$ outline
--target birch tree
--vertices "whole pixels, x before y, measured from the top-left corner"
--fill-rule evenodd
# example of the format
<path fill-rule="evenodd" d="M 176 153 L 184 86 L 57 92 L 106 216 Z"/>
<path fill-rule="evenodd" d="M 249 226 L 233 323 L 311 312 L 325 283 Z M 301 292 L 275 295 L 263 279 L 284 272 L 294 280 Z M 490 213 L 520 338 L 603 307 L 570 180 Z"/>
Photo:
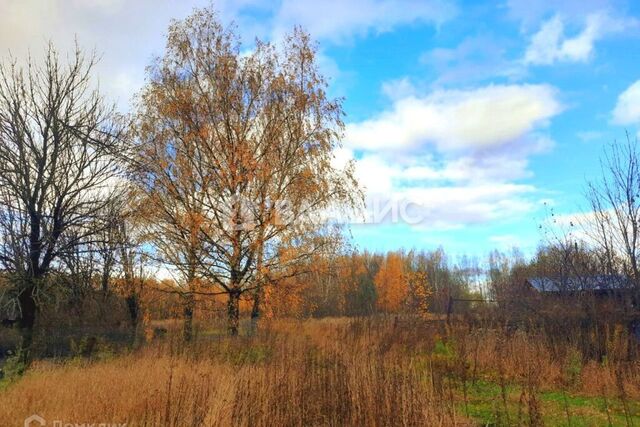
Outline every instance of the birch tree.
<path fill-rule="evenodd" d="M 324 213 L 331 207 L 350 207 L 358 202 L 360 194 L 352 173 L 352 164 L 343 169 L 335 166 L 333 154 L 338 147 L 343 127 L 341 101 L 326 96 L 327 83 L 318 71 L 315 56 L 316 48 L 306 33 L 297 28 L 278 45 L 257 41 L 249 48 L 243 48 L 232 27 L 224 27 L 211 9 L 200 9 L 184 20 L 174 22 L 169 29 L 165 53 L 149 68 L 149 83 L 145 89 L 141 109 L 142 118 L 150 109 L 157 115 L 152 124 L 143 119 L 143 146 L 165 140 L 172 147 L 171 156 L 185 151 L 180 160 L 171 158 L 169 169 L 177 164 L 190 171 L 184 176 L 193 186 L 188 196 L 194 198 L 175 212 L 194 216 L 189 227 L 195 242 L 203 245 L 195 256 L 200 274 L 228 296 L 228 327 L 231 334 L 238 334 L 239 302 L 244 295 L 253 299 L 258 312 L 264 286 L 276 286 L 278 281 L 296 271 L 292 266 L 303 262 L 327 244 Z M 163 209 L 185 198 L 173 193 Z M 174 220 L 170 227 L 177 229 Z"/>

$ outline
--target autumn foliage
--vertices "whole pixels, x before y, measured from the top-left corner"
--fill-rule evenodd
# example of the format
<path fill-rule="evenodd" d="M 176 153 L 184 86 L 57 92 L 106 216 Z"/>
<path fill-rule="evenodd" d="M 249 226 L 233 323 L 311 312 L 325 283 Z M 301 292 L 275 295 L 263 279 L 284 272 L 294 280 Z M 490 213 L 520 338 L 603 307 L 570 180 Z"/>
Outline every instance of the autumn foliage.
<path fill-rule="evenodd" d="M 411 307 L 415 309 L 416 312 L 425 317 L 429 312 L 429 307 L 433 291 L 428 282 L 428 275 L 423 271 L 411 271 L 406 274 L 407 282 L 410 292 L 410 301 Z"/>
<path fill-rule="evenodd" d="M 388 312 L 399 312 L 402 308 L 407 298 L 408 292 L 407 278 L 401 257 L 396 253 L 391 252 L 387 255 L 374 279 L 376 289 L 377 301 L 377 306 L 381 311 Z"/>

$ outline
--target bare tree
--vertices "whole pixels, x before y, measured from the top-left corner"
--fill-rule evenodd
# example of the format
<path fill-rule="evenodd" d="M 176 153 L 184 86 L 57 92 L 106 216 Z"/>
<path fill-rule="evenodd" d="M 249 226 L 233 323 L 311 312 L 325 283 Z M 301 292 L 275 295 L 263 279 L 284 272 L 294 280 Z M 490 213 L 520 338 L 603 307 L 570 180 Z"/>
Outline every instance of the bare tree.
<path fill-rule="evenodd" d="M 578 218 L 569 218 L 557 215 L 552 207 L 548 207 L 547 214 L 545 219 L 539 227 L 543 235 L 543 245 L 539 247 L 535 260 L 535 275 L 553 279 L 563 292 L 585 291 L 594 286 L 593 277 L 602 273 L 602 267 L 597 255 L 600 251 L 594 251 L 593 247 L 589 245 Z"/>
<path fill-rule="evenodd" d="M 170 147 L 171 171 L 178 165 L 184 172 L 179 175 L 192 183 L 188 199 L 172 185 L 163 209 L 190 218 L 186 226 L 172 219 L 171 227 L 185 238 L 195 232 L 196 240 L 204 245 L 197 253 L 198 271 L 228 297 L 229 332 L 237 335 L 240 297 L 250 292 L 259 308 L 262 286 L 273 285 L 282 277 L 297 273 L 294 265 L 307 259 L 327 244 L 323 214 L 331 206 L 351 206 L 361 198 L 350 166 L 338 170 L 331 161 L 341 135 L 343 112 L 339 100 L 330 100 L 326 94 L 326 82 L 317 70 L 314 47 L 306 33 L 297 29 L 278 47 L 258 41 L 249 54 L 243 54 L 240 42 L 231 29 L 223 27 L 210 9 L 200 9 L 183 21 L 174 22 L 170 27 L 165 55 L 153 64 L 149 73 L 150 81 L 143 98 L 141 114 L 142 139 L 152 145 L 160 141 Z M 179 173 L 170 172 L 172 182 L 177 180 Z"/>
<path fill-rule="evenodd" d="M 142 311 L 141 302 L 146 283 L 149 279 L 151 273 L 149 269 L 151 256 L 146 248 L 149 238 L 147 234 L 145 225 L 147 210 L 142 208 L 139 204 L 145 200 L 141 198 L 134 189 L 126 194 L 130 196 L 124 204 L 120 213 L 116 216 L 114 238 L 117 251 L 115 258 L 120 270 L 121 290 L 124 295 L 135 340 L 140 322 Z"/>
<path fill-rule="evenodd" d="M 96 268 L 99 275 L 99 282 L 100 288 L 105 298 L 107 297 L 111 289 L 111 282 L 117 265 L 119 248 L 125 243 L 120 240 L 120 228 L 125 216 L 123 210 L 126 205 L 122 197 L 114 197 L 112 201 L 104 207 L 102 214 L 104 223 L 98 236 L 98 240 L 93 247 L 89 248 L 89 253 L 95 254 L 96 262 Z"/>
<path fill-rule="evenodd" d="M 148 239 L 146 232 L 147 210 L 141 206 L 145 199 L 141 198 L 136 188 L 128 184 L 121 186 L 121 192 L 108 203 L 101 213 L 103 224 L 95 242 L 90 245 L 86 251 L 95 264 L 94 274 L 97 274 L 99 286 L 106 298 L 113 289 L 123 296 L 126 303 L 131 325 L 135 338 L 141 315 L 141 300 L 144 286 L 150 275 L 150 255 L 145 247 Z"/>
<path fill-rule="evenodd" d="M 605 152 L 601 162 L 602 174 L 599 181 L 589 183 L 587 196 L 592 212 L 584 221 L 583 227 L 600 251 L 601 261 L 610 274 L 623 274 L 629 277 L 635 285 L 636 289 L 640 289 L 640 153 L 637 140 L 632 140 L 627 133 L 626 141 L 611 144 Z"/>
<path fill-rule="evenodd" d="M 19 326 L 22 333 L 21 356 L 28 362 L 40 296 L 47 286 L 49 271 L 62 267 L 61 258 L 77 250 L 78 246 L 93 240 L 100 228 L 99 213 L 109 201 L 120 170 L 117 153 L 123 153 L 123 126 L 113 108 L 106 105 L 102 97 L 91 85 L 92 71 L 96 62 L 95 57 L 87 57 L 77 49 L 67 63 L 63 64 L 54 48 L 50 44 L 41 66 L 30 59 L 26 68 L 21 68 L 14 62 L 0 66 L 0 266 L 12 279 L 12 294 L 19 310 Z"/>

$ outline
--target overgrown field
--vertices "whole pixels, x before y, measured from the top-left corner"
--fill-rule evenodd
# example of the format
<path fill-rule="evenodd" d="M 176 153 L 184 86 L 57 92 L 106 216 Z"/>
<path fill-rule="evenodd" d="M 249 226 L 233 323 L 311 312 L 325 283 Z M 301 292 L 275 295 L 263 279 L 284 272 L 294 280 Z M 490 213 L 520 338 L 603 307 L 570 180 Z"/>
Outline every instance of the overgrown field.
<path fill-rule="evenodd" d="M 380 318 L 291 321 L 281 320 L 263 324 L 255 336 L 226 337 L 222 331 L 202 328 L 193 344 L 183 345 L 177 330 L 127 352 L 109 350 L 109 344 L 101 340 L 90 354 L 69 359 L 37 361 L 24 377 L 13 381 L 5 380 L 0 391 L 0 426 L 21 426 L 27 416 L 37 413 L 51 423 L 126 423 L 130 426 L 292 426 L 367 426 L 508 425 L 625 426 L 640 425 L 640 362 L 621 359 L 587 360 L 569 343 L 562 348 L 550 344 L 535 333 L 445 324 L 409 318 Z"/>

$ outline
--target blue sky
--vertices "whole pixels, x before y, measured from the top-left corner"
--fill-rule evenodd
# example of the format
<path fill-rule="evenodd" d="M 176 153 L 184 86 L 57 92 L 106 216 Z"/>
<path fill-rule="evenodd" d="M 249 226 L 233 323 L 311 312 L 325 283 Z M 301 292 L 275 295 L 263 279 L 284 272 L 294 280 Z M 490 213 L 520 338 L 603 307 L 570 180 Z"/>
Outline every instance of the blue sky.
<path fill-rule="evenodd" d="M 442 246 L 454 253 L 483 254 L 494 248 L 507 249 L 515 244 L 530 254 L 542 237 L 538 229 L 549 206 L 557 213 L 570 215 L 584 209 L 583 196 L 586 180 L 599 176 L 598 158 L 605 144 L 625 138 L 625 129 L 635 138 L 640 124 L 640 2 L 629 0 L 560 0 L 556 1 L 504 0 L 493 2 L 450 0 L 370 0 L 284 1 L 244 0 L 214 2 L 225 22 L 235 21 L 243 38 L 277 40 L 295 24 L 303 25 L 319 43 L 319 65 L 330 80 L 330 94 L 343 97 L 347 115 L 344 147 L 336 155 L 336 163 L 357 159 L 357 172 L 367 193 L 369 211 L 376 202 L 407 206 L 418 222 L 387 221 L 350 227 L 356 244 L 370 249 L 431 248 Z M 206 1 L 137 0 L 0 0 L 0 49 L 5 58 L 9 50 L 17 57 L 39 52 L 49 38 L 64 50 L 71 46 L 75 36 L 85 48 L 94 48 L 103 56 L 99 69 L 101 89 L 126 111 L 131 97 L 144 81 L 144 69 L 153 55 L 161 53 L 168 20 L 186 16 L 194 6 L 207 5 Z"/>

